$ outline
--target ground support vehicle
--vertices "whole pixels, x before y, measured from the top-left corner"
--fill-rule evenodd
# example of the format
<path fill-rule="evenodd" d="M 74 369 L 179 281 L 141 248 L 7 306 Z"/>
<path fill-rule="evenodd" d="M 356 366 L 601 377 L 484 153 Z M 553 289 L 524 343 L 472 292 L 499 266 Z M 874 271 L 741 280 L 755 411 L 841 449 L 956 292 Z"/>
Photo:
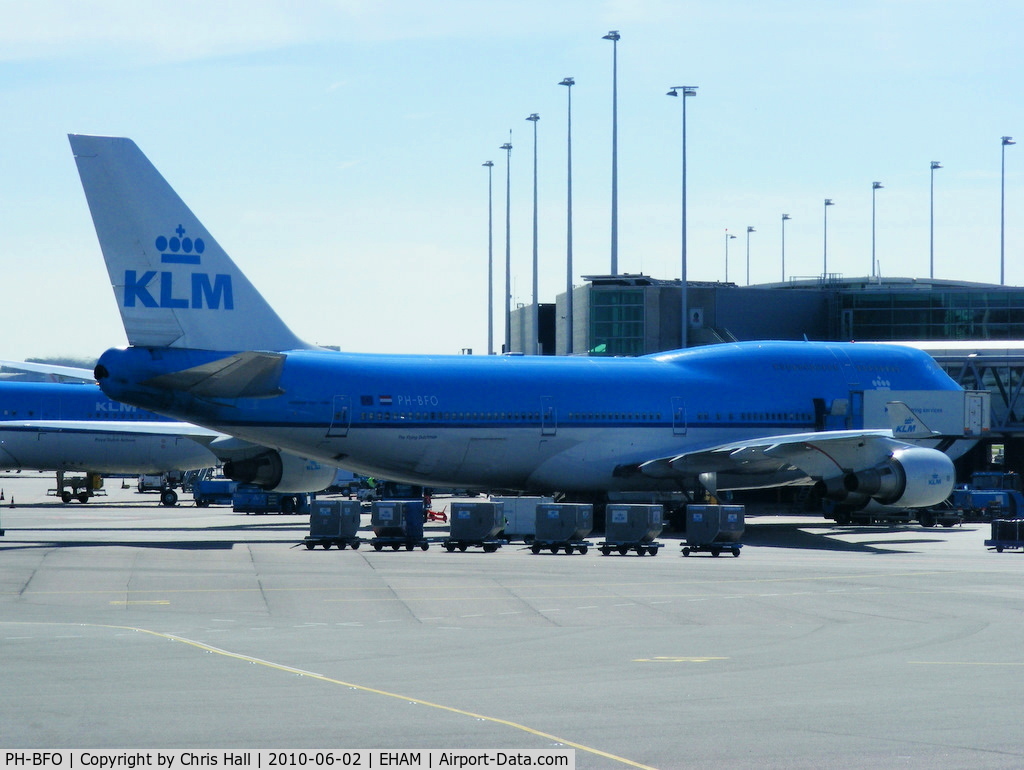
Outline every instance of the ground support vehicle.
<path fill-rule="evenodd" d="M 730 551 L 734 557 L 740 556 L 742 546 L 740 540 L 744 531 L 745 508 L 741 505 L 691 505 L 686 510 L 687 519 L 686 542 L 682 549 L 682 555 L 687 556 L 695 552 L 708 552 L 715 558 L 725 551 Z"/>
<path fill-rule="evenodd" d="M 309 512 L 310 495 L 306 494 L 289 494 L 267 491 L 257 486 L 240 484 L 236 488 L 232 497 L 232 505 L 234 512 L 252 514 L 278 513 L 289 514 L 301 514 Z"/>
<path fill-rule="evenodd" d="M 197 507 L 207 507 L 211 505 L 232 505 L 234 493 L 238 483 L 222 477 L 206 477 L 193 482 L 192 491 L 194 502 Z"/>
<path fill-rule="evenodd" d="M 609 555 L 614 551 L 623 556 L 633 550 L 638 556 L 650 555 L 655 556 L 663 545 L 653 540 L 662 532 L 664 510 L 661 505 L 647 504 L 624 504 L 617 503 L 606 506 L 606 539 L 597 545 L 603 555 Z"/>
<path fill-rule="evenodd" d="M 592 504 L 574 503 L 541 503 L 536 506 L 535 519 L 535 535 L 530 546 L 532 553 L 537 554 L 546 549 L 555 554 L 562 550 L 567 554 L 571 554 L 578 550 L 582 554 L 586 554 L 588 549 L 592 544 L 585 539 L 593 527 L 593 508 Z"/>
<path fill-rule="evenodd" d="M 303 541 L 308 550 L 312 550 L 318 545 L 326 550 L 336 545 L 341 551 L 350 546 L 355 551 L 363 541 L 358 535 L 361 521 L 361 504 L 354 500 L 314 500 L 310 507 L 310 534 Z"/>
<path fill-rule="evenodd" d="M 428 550 L 429 542 L 423 535 L 424 506 L 422 499 L 417 500 L 395 500 L 373 501 L 371 509 L 371 526 L 375 535 L 369 542 L 376 552 L 388 547 L 396 551 L 401 548 L 410 551 L 417 547 L 424 551 Z"/>
<path fill-rule="evenodd" d="M 991 538 L 984 541 L 985 546 L 1000 553 L 1008 549 L 1024 549 L 1024 519 L 1016 519 L 1010 520 L 999 519 L 991 521 Z"/>
<path fill-rule="evenodd" d="M 970 484 L 956 486 L 950 498 L 951 505 L 960 511 L 965 521 L 991 521 L 1024 515 L 1024 494 L 1020 476 L 1015 473 L 1006 473 L 995 471 L 981 471 L 973 473 Z"/>
<path fill-rule="evenodd" d="M 463 552 L 470 546 L 481 547 L 488 553 L 498 550 L 506 541 L 498 537 L 505 525 L 504 506 L 503 502 L 494 501 L 482 502 L 478 501 L 468 502 L 455 501 L 451 505 L 451 518 L 448 538 L 442 541 L 443 547 L 450 553 L 457 549 Z"/>
<path fill-rule="evenodd" d="M 962 512 L 950 504 L 939 507 L 923 509 L 917 512 L 918 521 L 922 527 L 929 528 L 939 525 L 949 528 L 962 523 L 964 519 Z"/>

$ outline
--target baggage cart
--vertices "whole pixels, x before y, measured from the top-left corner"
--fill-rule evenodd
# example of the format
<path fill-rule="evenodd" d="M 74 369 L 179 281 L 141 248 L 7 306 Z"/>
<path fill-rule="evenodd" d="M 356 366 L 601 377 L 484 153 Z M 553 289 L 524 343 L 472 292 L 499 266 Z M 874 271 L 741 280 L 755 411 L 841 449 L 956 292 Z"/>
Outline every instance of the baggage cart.
<path fill-rule="evenodd" d="M 663 545 L 654 540 L 663 530 L 663 506 L 651 504 L 609 504 L 606 509 L 605 540 L 598 544 L 600 552 L 606 556 L 614 552 L 624 556 L 631 551 L 640 556 L 649 555 L 655 556 Z"/>
<path fill-rule="evenodd" d="M 429 549 L 429 543 L 423 535 L 423 504 L 421 500 L 385 500 L 372 502 L 371 511 L 371 526 L 375 535 L 369 542 L 376 552 L 388 547 L 396 551 L 404 547 L 408 552 L 418 547 L 425 551 Z"/>
<path fill-rule="evenodd" d="M 695 552 L 708 552 L 715 558 L 727 550 L 735 557 L 739 557 L 743 546 L 740 540 L 744 531 L 744 505 L 688 505 L 687 510 L 687 519 L 686 542 L 682 549 L 683 557 Z"/>
<path fill-rule="evenodd" d="M 1024 519 L 996 519 L 991 522 L 991 539 L 984 540 L 984 546 L 1001 554 L 1004 550 L 1024 549 Z"/>
<path fill-rule="evenodd" d="M 535 536 L 530 546 L 531 553 L 537 554 L 546 549 L 554 554 L 562 550 L 567 554 L 572 554 L 577 551 L 585 555 L 592 543 L 584 539 L 593 529 L 593 506 L 589 504 L 567 503 L 543 503 L 536 506 L 535 523 Z"/>
<path fill-rule="evenodd" d="M 449 537 L 442 541 L 443 547 L 450 553 L 457 550 L 464 552 L 470 547 L 480 547 L 486 552 L 496 552 L 506 541 L 498 537 L 505 524 L 503 502 L 453 502 L 450 507 L 451 516 L 450 521 Z"/>
<path fill-rule="evenodd" d="M 344 550 L 347 546 L 357 550 L 363 540 L 357 535 L 361 521 L 361 504 L 356 500 L 339 501 L 315 500 L 311 503 L 310 518 L 310 534 L 304 540 L 305 547 L 310 551 L 318 545 L 325 549 L 330 549 L 332 545 Z"/>

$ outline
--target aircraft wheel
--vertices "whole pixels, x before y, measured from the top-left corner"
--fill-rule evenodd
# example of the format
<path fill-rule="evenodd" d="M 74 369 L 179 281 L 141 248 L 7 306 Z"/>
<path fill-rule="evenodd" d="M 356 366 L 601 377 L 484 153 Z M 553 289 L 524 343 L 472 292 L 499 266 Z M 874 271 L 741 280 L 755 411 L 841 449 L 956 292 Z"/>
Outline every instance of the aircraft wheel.
<path fill-rule="evenodd" d="M 406 550 L 408 551 L 412 551 L 414 547 L 414 543 L 407 543 L 406 546 Z"/>
<path fill-rule="evenodd" d="M 162 505 L 169 507 L 176 505 L 178 498 L 177 494 L 172 488 L 162 491 L 160 499 Z"/>
<path fill-rule="evenodd" d="M 574 553 L 574 549 L 572 545 L 566 545 L 564 548 L 566 555 L 570 555 Z"/>
<path fill-rule="evenodd" d="M 485 544 L 483 547 L 484 552 L 488 553 L 492 553 L 496 551 L 498 547 L 496 544 Z"/>
<path fill-rule="evenodd" d="M 1002 553 L 1004 549 L 1005 548 L 1001 545 L 997 545 L 996 548 L 997 553 Z"/>
<path fill-rule="evenodd" d="M 551 546 L 549 549 L 551 554 L 557 554 L 559 549 L 557 546 Z"/>

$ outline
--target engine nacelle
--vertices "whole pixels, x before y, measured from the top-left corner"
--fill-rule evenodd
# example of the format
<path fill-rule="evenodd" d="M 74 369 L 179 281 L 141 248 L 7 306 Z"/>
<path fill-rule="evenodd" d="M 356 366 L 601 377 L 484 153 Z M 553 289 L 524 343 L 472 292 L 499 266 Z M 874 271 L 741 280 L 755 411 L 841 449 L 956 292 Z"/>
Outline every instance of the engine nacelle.
<path fill-rule="evenodd" d="M 295 455 L 269 450 L 254 457 L 238 460 L 230 460 L 224 463 L 224 474 L 227 478 L 243 483 L 256 485 L 266 490 L 288 493 L 306 493 L 322 491 L 333 482 L 337 469 Z"/>
<path fill-rule="evenodd" d="M 842 502 L 853 503 L 872 498 L 882 504 L 917 508 L 938 505 L 952 493 L 955 477 L 953 462 L 948 456 L 938 450 L 921 447 L 905 447 L 897 450 L 885 461 L 874 467 L 841 477 L 841 486 L 838 478 L 818 482 L 818 487 L 826 496 Z"/>

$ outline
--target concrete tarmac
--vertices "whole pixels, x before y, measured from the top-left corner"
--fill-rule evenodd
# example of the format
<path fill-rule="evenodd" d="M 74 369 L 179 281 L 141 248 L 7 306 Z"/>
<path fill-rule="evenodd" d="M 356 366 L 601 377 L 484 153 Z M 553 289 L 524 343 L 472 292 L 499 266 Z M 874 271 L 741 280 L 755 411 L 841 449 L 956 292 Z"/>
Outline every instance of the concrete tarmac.
<path fill-rule="evenodd" d="M 516 544 L 493 553 L 429 551 L 307 550 L 308 517 L 238 515 L 226 508 L 160 507 L 155 495 L 141 495 L 108 479 L 109 495 L 86 504 L 63 505 L 46 495 L 52 476 L 0 476 L 0 666 L 0 748 L 74 749 L 475 749 L 575 748 L 577 768 L 676 767 L 1019 767 L 1024 761 L 1020 729 L 1024 664 L 1024 554 L 987 551 L 988 524 L 929 530 L 914 526 L 835 528 L 815 517 L 749 517 L 742 557 L 680 556 L 679 541 L 668 536 L 658 557 L 533 554 Z M 427 536 L 442 537 L 446 530 L 431 524 Z"/>

